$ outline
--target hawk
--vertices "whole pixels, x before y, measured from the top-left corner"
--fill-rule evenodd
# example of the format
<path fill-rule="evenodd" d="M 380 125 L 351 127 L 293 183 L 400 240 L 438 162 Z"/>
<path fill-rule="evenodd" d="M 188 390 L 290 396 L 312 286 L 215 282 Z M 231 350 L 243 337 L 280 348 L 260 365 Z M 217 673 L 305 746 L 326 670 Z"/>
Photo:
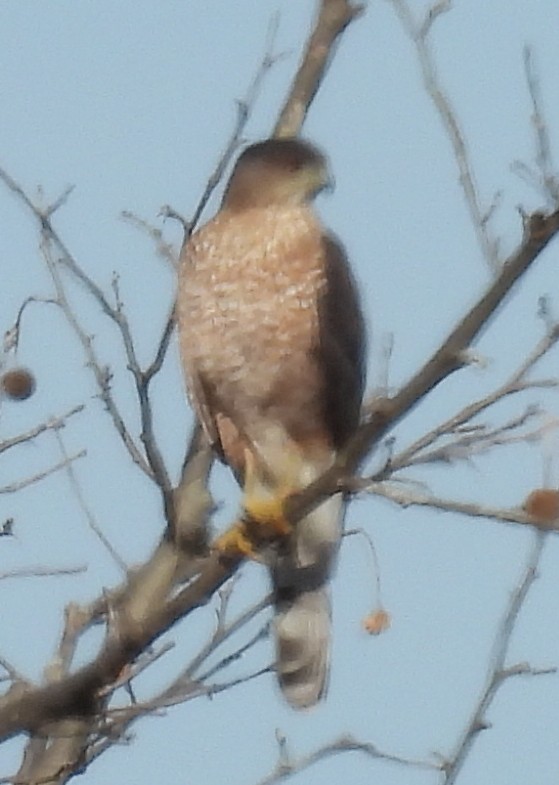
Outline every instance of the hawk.
<path fill-rule="evenodd" d="M 292 528 L 281 518 L 282 500 L 289 494 L 302 489 L 327 470 L 356 428 L 363 396 L 365 331 L 358 295 L 343 247 L 333 235 L 323 228 L 311 205 L 316 195 L 331 183 L 326 158 L 313 145 L 298 139 L 267 139 L 249 147 L 238 157 L 217 215 L 190 237 L 181 254 L 178 294 L 178 317 L 181 356 L 191 403 L 212 445 L 244 486 L 244 508 L 252 523 L 274 524 L 283 536 L 270 564 L 275 600 L 274 626 L 279 684 L 288 702 L 297 709 L 315 704 L 325 692 L 328 674 L 331 614 L 327 585 L 341 540 L 344 506 L 341 494 L 326 500 Z M 237 533 L 236 546 L 243 551 L 243 537 Z"/>

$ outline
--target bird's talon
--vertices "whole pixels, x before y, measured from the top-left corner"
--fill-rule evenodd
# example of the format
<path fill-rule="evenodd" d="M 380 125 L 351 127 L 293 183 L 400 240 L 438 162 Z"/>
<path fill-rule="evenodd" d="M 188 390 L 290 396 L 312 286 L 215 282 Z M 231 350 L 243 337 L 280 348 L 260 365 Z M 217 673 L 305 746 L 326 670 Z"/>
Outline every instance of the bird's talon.
<path fill-rule="evenodd" d="M 244 457 L 245 462 L 244 496 L 243 505 L 244 511 L 243 520 L 250 534 L 255 541 L 269 541 L 282 537 L 286 537 L 292 533 L 292 526 L 287 519 L 284 512 L 284 502 L 289 494 L 289 488 L 285 491 L 278 489 L 273 492 L 262 491 L 267 482 L 262 477 L 262 467 L 258 465 L 256 457 L 251 450 L 245 449 Z"/>
<path fill-rule="evenodd" d="M 267 499 L 256 499 L 245 498 L 244 505 L 244 509 L 245 513 L 244 518 L 246 525 L 254 530 L 255 537 L 267 540 L 289 536 L 293 530 L 292 524 L 286 518 L 284 512 L 284 501 L 283 496 Z"/>
<path fill-rule="evenodd" d="M 257 559 L 258 557 L 253 543 L 248 535 L 246 524 L 243 522 L 235 524 L 220 536 L 214 543 L 214 549 L 226 556 L 242 556 L 253 559 Z"/>

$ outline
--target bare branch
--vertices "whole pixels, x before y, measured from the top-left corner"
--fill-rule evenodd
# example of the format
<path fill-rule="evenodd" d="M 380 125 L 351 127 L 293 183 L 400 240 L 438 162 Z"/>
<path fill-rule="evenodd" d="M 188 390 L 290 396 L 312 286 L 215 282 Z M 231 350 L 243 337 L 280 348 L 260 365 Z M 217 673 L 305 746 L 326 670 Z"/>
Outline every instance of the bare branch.
<path fill-rule="evenodd" d="M 450 9 L 450 0 L 437 0 L 428 10 L 422 23 L 418 24 L 414 19 L 408 3 L 404 0 L 390 0 L 406 32 L 415 46 L 425 88 L 440 117 L 452 147 L 459 172 L 459 179 L 477 238 L 484 257 L 492 273 L 497 274 L 500 268 L 500 262 L 498 250 L 498 242 L 491 238 L 488 229 L 488 222 L 493 209 L 484 209 L 481 205 L 476 182 L 466 143 L 455 111 L 450 100 L 440 84 L 428 38 L 434 23 L 442 13 Z"/>
<path fill-rule="evenodd" d="M 153 225 L 148 221 L 127 210 L 121 211 L 121 218 L 131 225 L 147 234 L 154 243 L 157 255 L 176 269 L 178 261 L 178 254 L 171 244 L 164 240 L 162 229 Z"/>
<path fill-rule="evenodd" d="M 150 715 L 160 715 L 173 706 L 203 697 L 211 697 L 251 681 L 272 671 L 270 665 L 256 671 L 223 683 L 208 685 L 204 685 L 196 682 L 192 684 L 190 690 L 179 695 L 167 697 L 163 699 L 157 698 L 148 701 L 136 702 L 128 706 L 110 709 L 105 713 L 107 721 L 99 728 L 99 737 L 102 733 L 107 737 L 94 743 L 86 753 L 87 761 L 90 762 L 116 743 L 121 742 L 125 738 L 125 734 L 135 720 Z"/>
<path fill-rule="evenodd" d="M 166 504 L 167 532 L 150 560 L 112 592 L 100 598 L 87 609 L 69 610 L 61 642 L 43 685 L 23 685 L 0 698 L 0 739 L 24 732 L 36 734 L 30 743 L 35 751 L 17 776 L 29 782 L 65 781 L 124 734 L 126 723 L 143 711 L 161 709 L 162 695 L 141 706 L 135 705 L 106 714 L 108 697 L 127 683 L 156 655 L 146 649 L 176 622 L 204 604 L 239 568 L 241 557 L 226 558 L 208 549 L 206 524 L 212 504 L 205 486 L 212 457 L 198 429 L 194 433 L 179 488 L 171 494 L 168 476 L 154 437 L 147 385 L 162 366 L 173 330 L 174 316 L 170 314 L 151 365 L 142 372 L 116 283 L 115 306 L 75 263 L 49 221 L 66 196 L 42 213 L 13 181 L 4 180 L 39 219 L 47 256 L 52 245 L 62 259 L 47 258 L 61 307 L 69 309 L 68 321 L 78 336 L 95 375 L 101 395 L 130 454 L 146 474 L 160 484 Z M 467 365 L 466 352 L 509 291 L 559 229 L 559 213 L 548 215 L 537 213 L 527 219 L 522 244 L 504 266 L 494 284 L 451 333 L 436 353 L 395 396 L 375 400 L 348 451 L 334 468 L 304 492 L 291 498 L 287 514 L 294 522 L 326 496 L 339 490 L 367 453 L 424 396 L 451 373 Z M 89 337 L 68 304 L 60 266 L 81 282 L 119 331 L 139 397 L 143 447 L 129 433 L 110 391 L 110 375 L 100 364 Z M 282 136 L 298 132 L 322 80 L 338 36 L 361 9 L 341 0 L 323 0 L 316 27 L 275 133 Z M 227 654 L 194 682 L 194 676 L 209 655 L 237 628 L 267 604 L 268 597 L 232 622 L 227 622 L 228 597 L 225 593 L 213 636 L 183 674 L 183 693 L 167 694 L 168 703 L 184 700 L 190 675 L 190 697 L 215 693 L 270 672 L 270 666 L 219 686 L 201 683 L 256 644 L 266 632 L 264 626 L 232 654 Z M 265 782 L 275 782 L 337 752 L 360 751 L 374 758 L 439 771 L 441 765 L 409 760 L 381 752 L 373 745 L 344 737 L 296 761 L 283 754 L 277 770 Z M 105 638 L 95 658 L 72 673 L 68 673 L 79 635 L 90 625 L 101 620 L 105 622 Z M 207 187 L 218 182 L 241 137 L 237 130 L 236 142 L 224 155 Z M 445 4 L 433 5 L 422 33 L 425 37 Z M 207 201 L 206 190 L 193 217 L 197 222 Z M 517 520 L 513 514 L 505 520 L 536 525 L 533 519 Z M 72 749 L 64 750 L 63 739 L 72 738 Z M 332 21 L 327 15 L 337 9 L 343 13 Z M 108 736 L 92 746 L 93 735 L 98 741 L 104 731 Z M 482 227 L 488 219 L 479 212 Z M 108 715 L 111 722 L 99 723 Z M 520 665 L 510 669 L 520 673 Z"/>
<path fill-rule="evenodd" d="M 118 553 L 105 535 L 92 512 L 86 502 L 79 482 L 72 465 L 69 461 L 66 466 L 66 472 L 69 483 L 81 509 L 85 516 L 89 526 L 107 551 L 115 563 L 122 573 L 126 574 L 128 568 L 126 563 Z M 68 454 L 59 430 L 57 428 L 55 435 L 61 453 L 64 459 L 68 462 Z"/>
<path fill-rule="evenodd" d="M 473 503 L 440 498 L 428 493 L 420 493 L 391 483 L 362 480 L 348 480 L 346 488 L 353 492 L 366 491 L 388 499 L 403 507 L 421 506 L 442 511 L 456 513 L 474 518 L 483 518 L 504 523 L 526 525 L 541 529 L 543 531 L 559 531 L 559 520 L 547 521 L 536 519 L 520 508 L 499 508 Z"/>
<path fill-rule="evenodd" d="M 23 433 L 11 438 L 3 440 L 0 444 L 0 453 L 25 442 L 31 441 L 39 435 L 49 430 L 58 430 L 65 425 L 67 420 L 74 415 L 84 411 L 85 405 L 79 405 L 74 407 L 64 414 L 50 419 L 42 423 Z"/>
<path fill-rule="evenodd" d="M 160 340 L 158 344 L 154 358 L 150 365 L 145 370 L 143 376 L 145 385 L 148 385 L 152 379 L 161 369 L 167 353 L 176 322 L 175 309 L 174 304 L 165 323 L 165 325 Z"/>
<path fill-rule="evenodd" d="M 53 474 L 62 469 L 66 469 L 70 463 L 83 457 L 87 454 L 87 450 L 83 450 L 68 457 L 45 470 L 37 473 L 25 479 L 0 487 L 0 494 L 15 493 Z"/>
<path fill-rule="evenodd" d="M 403 465 L 408 466 L 433 463 L 445 463 L 449 464 L 461 460 L 470 460 L 475 456 L 491 450 L 496 447 L 509 445 L 515 442 L 521 442 L 525 443 L 537 441 L 545 437 L 549 430 L 549 425 L 547 421 L 540 423 L 546 413 L 538 407 L 532 405 L 527 407 L 523 413 L 508 420 L 503 424 L 496 427 L 490 427 L 485 424 L 478 424 L 455 431 L 454 437 L 443 444 L 416 454 Z M 384 479 L 394 474 L 395 467 L 402 468 L 400 456 L 397 456 L 373 478 L 377 480 Z M 549 387 L 557 387 L 558 383 L 554 381 L 550 381 Z M 539 420 L 540 424 L 527 426 L 535 419 Z"/>
<path fill-rule="evenodd" d="M 82 764 L 83 750 L 88 738 L 88 728 L 87 723 L 79 719 L 63 720 L 49 729 L 50 737 L 50 743 L 44 738 L 34 738 L 28 744 L 21 767 L 17 773 L 10 781 L 15 785 L 63 785 L 70 780 Z"/>
<path fill-rule="evenodd" d="M 88 629 L 101 618 L 105 611 L 105 607 L 100 607 L 101 603 L 95 603 L 91 606 L 84 608 L 74 603 L 70 603 L 65 610 L 64 626 L 58 647 L 52 660 L 46 670 L 48 676 L 54 675 L 58 678 L 69 671 L 72 663 L 79 637 L 82 633 Z M 106 601 L 106 596 L 102 598 Z"/>
<path fill-rule="evenodd" d="M 0 739 L 25 729 L 32 730 L 41 726 L 45 721 L 70 715 L 76 712 L 83 716 L 95 711 L 98 691 L 116 679 L 122 668 L 165 630 L 208 599 L 237 569 L 241 561 L 240 556 L 225 560 L 215 553 L 200 561 L 198 573 L 186 587 L 164 601 L 153 602 L 155 586 L 158 594 L 168 585 L 168 577 L 161 581 L 161 575 L 175 576 L 178 558 L 168 544 L 162 543 L 160 560 L 166 548 L 170 554 L 161 573 L 156 562 L 149 569 L 153 578 L 145 582 L 136 577 L 114 613 L 119 625 L 119 637 L 110 636 L 93 662 L 58 683 L 30 689 L 14 703 L 7 697 L 0 702 Z M 382 401 L 359 430 L 345 458 L 306 490 L 288 500 L 287 513 L 294 521 L 330 494 L 337 491 L 348 474 L 348 468 L 356 466 L 372 445 L 430 390 L 444 378 L 462 365 L 461 354 L 484 326 L 515 282 L 527 269 L 559 229 L 559 212 L 547 216 L 536 214 L 527 220 L 523 243 L 504 266 L 499 277 L 454 330 L 429 361 L 394 398 Z"/>
<path fill-rule="evenodd" d="M 505 681 L 515 675 L 535 675 L 541 673 L 527 666 L 506 668 L 505 664 L 516 622 L 529 592 L 537 577 L 537 573 L 546 539 L 546 535 L 540 532 L 536 536 L 521 578 L 512 594 L 495 639 L 485 686 L 463 733 L 453 753 L 444 763 L 443 768 L 445 785 L 451 785 L 456 782 L 468 754 L 482 731 L 487 728 L 486 714 L 498 691 Z"/>
<path fill-rule="evenodd" d="M 311 104 L 325 76 L 335 49 L 336 42 L 348 25 L 364 11 L 364 5 L 354 5 L 348 0 L 321 0 L 314 29 L 309 39 L 298 70 L 286 101 L 278 117 L 272 136 L 279 138 L 296 136 L 300 132 Z"/>
<path fill-rule="evenodd" d="M 532 123 L 534 130 L 536 142 L 536 161 L 539 177 L 535 178 L 543 194 L 552 206 L 559 204 L 559 177 L 554 165 L 548 129 L 544 114 L 539 78 L 536 72 L 532 50 L 528 47 L 524 48 L 524 63 L 526 79 L 532 106 Z"/>
<path fill-rule="evenodd" d="M 238 149 L 245 128 L 261 90 L 265 78 L 276 63 L 283 59 L 284 55 L 280 54 L 274 54 L 275 42 L 277 31 L 278 18 L 275 14 L 270 25 L 265 45 L 265 51 L 255 75 L 243 100 L 237 101 L 237 116 L 236 121 L 225 148 L 208 180 L 204 191 L 189 223 L 189 232 L 197 225 L 208 202 L 215 189 L 220 182 L 232 158 Z"/>
<path fill-rule="evenodd" d="M 16 668 L 7 660 L 2 656 L 0 654 L 0 667 L 3 668 L 13 682 L 18 682 L 23 683 L 26 681 Z"/>
<path fill-rule="evenodd" d="M 142 430 L 140 436 L 147 459 L 147 465 L 126 429 L 111 394 L 106 395 L 103 386 L 98 382 L 104 402 L 110 399 L 108 407 L 119 432 L 136 462 L 159 486 L 165 498 L 170 495 L 171 485 L 165 465 L 157 443 L 153 427 L 153 415 L 146 382 L 137 357 L 133 336 L 119 296 L 117 298 L 116 307 L 111 306 L 101 290 L 79 266 L 74 258 L 65 249 L 60 261 L 86 288 L 99 304 L 104 314 L 110 318 L 119 330 L 127 361 L 127 367 L 134 379 L 139 406 Z M 62 283 L 54 262 L 47 260 L 51 274 L 55 280 L 59 301 L 62 297 L 67 309 L 70 307 Z M 49 221 L 42 231 L 58 245 Z M 77 326 L 77 317 L 72 312 L 73 321 Z M 104 386 L 108 388 L 107 381 Z"/>
<path fill-rule="evenodd" d="M 207 485 L 214 458 L 213 451 L 200 424 L 196 421 L 193 426 L 184 457 L 179 484 L 174 490 L 174 514 L 172 519 L 168 521 L 168 534 L 174 540 L 181 543 L 181 548 L 195 555 L 207 552 L 209 519 L 214 507 L 213 501 Z"/>
<path fill-rule="evenodd" d="M 244 644 L 233 652 L 225 656 L 217 663 L 200 675 L 200 681 L 204 682 L 233 663 L 239 660 L 258 643 L 268 637 L 270 624 L 266 623 Z M 268 666 L 266 670 L 270 672 L 274 670 L 273 666 Z"/>
<path fill-rule="evenodd" d="M 502 267 L 499 275 L 478 301 L 460 321 L 431 357 L 401 389 L 394 397 L 375 399 L 365 407 L 365 418 L 343 455 L 339 457 L 334 466 L 303 491 L 289 497 L 286 501 L 286 513 L 291 520 L 296 521 L 342 487 L 348 477 L 358 466 L 374 445 L 434 388 L 449 375 L 467 365 L 467 350 L 488 323 L 515 284 L 534 262 L 550 241 L 559 231 L 559 210 L 548 215 L 535 213 L 525 219 L 523 243 L 510 256 Z"/>
<path fill-rule="evenodd" d="M 526 377 L 540 359 L 546 355 L 556 344 L 559 340 L 559 322 L 548 326 L 548 330 L 545 336 L 541 339 L 504 384 L 486 396 L 468 405 L 450 418 L 417 440 L 405 450 L 390 459 L 390 470 L 394 471 L 410 464 L 417 455 L 442 437 L 455 432 L 462 426 L 471 421 L 485 410 L 507 397 L 514 394 L 539 387 L 552 387 L 557 385 L 557 380 L 527 381 Z"/>
<path fill-rule="evenodd" d="M 383 752 L 372 743 L 360 741 L 350 736 L 342 736 L 342 737 L 320 747 L 311 753 L 294 759 L 287 753 L 286 739 L 280 736 L 279 743 L 280 751 L 278 764 L 270 774 L 258 781 L 257 785 L 273 785 L 311 767 L 316 763 L 329 757 L 342 753 L 359 752 L 372 759 L 381 760 L 420 770 L 440 771 L 439 765 L 426 761 L 406 758 Z"/>
<path fill-rule="evenodd" d="M 87 360 L 88 367 L 92 370 L 102 399 L 116 429 L 132 459 L 149 478 L 154 479 L 152 471 L 128 430 L 112 394 L 110 383 L 111 375 L 107 368 L 102 366 L 93 345 L 93 341 L 81 325 L 68 300 L 61 276 L 56 261 L 52 258 L 50 246 L 53 241 L 65 256 L 69 253 L 53 228 L 49 220 L 43 234 L 41 248 L 55 287 L 58 302 L 71 328 L 76 335 L 81 345 Z M 108 311 L 112 310 L 100 289 L 99 294 L 95 296 L 99 303 L 105 303 Z M 35 216 L 44 222 L 37 210 L 25 196 L 25 203 L 30 204 Z M 91 293 L 97 291 L 98 287 L 91 281 Z M 75 263 L 71 270 L 79 269 Z M 78 278 L 84 277 L 83 272 Z"/>
<path fill-rule="evenodd" d="M 43 577 L 51 577 L 81 574 L 87 571 L 87 566 L 83 565 L 82 566 L 72 567 L 53 568 L 41 566 L 23 568 L 0 572 L 0 580 L 16 578 Z"/>
<path fill-rule="evenodd" d="M 28 305 L 34 303 L 41 303 L 58 305 L 57 301 L 49 298 L 43 298 L 31 296 L 26 298 L 20 307 L 17 314 L 16 319 L 12 327 L 7 330 L 4 336 L 3 346 L 3 350 L 6 354 L 17 351 L 19 344 L 21 329 L 21 325 L 24 312 L 26 312 Z"/>
<path fill-rule="evenodd" d="M 44 211 L 34 204 L 21 187 L 4 170 L 0 169 L 0 178 L 23 202 L 30 210 L 41 226 L 42 238 L 41 248 L 57 293 L 56 301 L 62 309 L 66 318 L 81 344 L 89 366 L 93 372 L 102 399 L 122 440 L 135 463 L 152 479 L 156 481 L 162 491 L 165 502 L 169 500 L 171 487 L 166 468 L 156 442 L 153 426 L 151 406 L 148 396 L 149 377 L 146 381 L 139 365 L 129 324 L 120 305 L 113 307 L 101 289 L 81 268 L 51 223 L 51 214 L 64 203 L 68 193 Z M 102 311 L 117 327 L 120 332 L 129 367 L 134 379 L 139 402 L 142 427 L 141 437 L 146 453 L 145 458 L 127 428 L 110 389 L 110 373 L 101 364 L 94 349 L 92 340 L 82 326 L 69 301 L 58 266 L 63 265 L 85 288 L 99 305 Z M 60 255 L 58 263 L 52 258 L 50 245 L 57 249 Z"/>
<path fill-rule="evenodd" d="M 191 693 L 194 684 L 200 685 L 217 672 L 238 659 L 264 637 L 267 625 L 263 626 L 253 638 L 217 663 L 217 665 L 200 676 L 195 676 L 200 668 L 215 651 L 236 632 L 243 627 L 264 609 L 271 604 L 273 598 L 269 595 L 253 605 L 227 625 L 222 617 L 219 611 L 216 628 L 208 641 L 193 658 L 181 674 L 157 697 L 155 701 L 165 702 L 170 698 Z"/>
<path fill-rule="evenodd" d="M 153 664 L 174 648 L 175 644 L 170 641 L 155 649 L 151 648 L 142 653 L 135 662 L 131 666 L 124 668 L 116 681 L 100 692 L 103 696 L 112 694 L 117 690 L 122 687 L 126 688 L 134 704 L 138 705 L 133 697 L 132 682 L 138 676 Z"/>
<path fill-rule="evenodd" d="M 28 689 L 23 694 L 3 696 L 0 700 L 0 740 L 24 730 L 37 731 L 48 722 L 70 716 L 93 717 L 97 712 L 99 691 L 116 680 L 125 664 L 134 660 L 160 634 L 201 604 L 205 604 L 212 595 L 238 568 L 241 559 L 222 560 L 217 553 L 205 559 L 198 577 L 163 604 L 154 603 L 148 607 L 148 598 L 144 596 L 151 588 L 139 587 L 143 594 L 137 596 L 140 580 L 133 580 L 117 606 L 113 608 L 112 615 L 118 625 L 118 634 L 110 635 L 92 662 L 58 682 Z"/>

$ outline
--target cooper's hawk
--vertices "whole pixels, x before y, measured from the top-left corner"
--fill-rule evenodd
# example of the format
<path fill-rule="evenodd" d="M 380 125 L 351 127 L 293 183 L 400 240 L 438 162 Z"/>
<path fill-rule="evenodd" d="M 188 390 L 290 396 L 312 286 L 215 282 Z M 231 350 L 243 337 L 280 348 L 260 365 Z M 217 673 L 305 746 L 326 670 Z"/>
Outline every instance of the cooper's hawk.
<path fill-rule="evenodd" d="M 244 506 L 251 520 L 268 524 L 274 516 L 281 532 L 281 500 L 290 492 L 302 489 L 329 468 L 358 423 L 363 387 L 364 324 L 353 279 L 341 244 L 322 227 L 310 204 L 329 181 L 326 159 L 316 148 L 298 139 L 265 140 L 246 149 L 237 161 L 217 215 L 191 237 L 183 251 L 180 270 L 178 308 L 181 352 L 191 401 L 211 443 L 245 486 Z M 297 708 L 313 705 L 325 691 L 328 670 L 331 611 L 326 586 L 340 542 L 344 505 L 340 495 L 330 498 L 301 520 L 284 540 L 271 566 L 275 595 L 275 631 L 279 682 L 288 701 Z"/>

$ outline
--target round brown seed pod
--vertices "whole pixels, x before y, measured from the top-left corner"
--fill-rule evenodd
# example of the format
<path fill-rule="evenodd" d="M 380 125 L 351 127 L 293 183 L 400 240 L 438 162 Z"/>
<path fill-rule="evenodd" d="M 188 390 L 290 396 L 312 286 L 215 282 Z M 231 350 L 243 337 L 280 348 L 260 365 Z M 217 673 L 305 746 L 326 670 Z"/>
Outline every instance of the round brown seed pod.
<path fill-rule="evenodd" d="M 27 369 L 20 367 L 7 371 L 0 376 L 0 386 L 2 393 L 12 400 L 17 401 L 22 401 L 27 399 L 34 393 L 36 386 L 35 376 Z"/>
<path fill-rule="evenodd" d="M 534 518 L 544 522 L 550 523 L 555 521 L 559 521 L 559 494 L 558 490 L 541 488 L 531 492 L 523 504 L 523 509 Z"/>

